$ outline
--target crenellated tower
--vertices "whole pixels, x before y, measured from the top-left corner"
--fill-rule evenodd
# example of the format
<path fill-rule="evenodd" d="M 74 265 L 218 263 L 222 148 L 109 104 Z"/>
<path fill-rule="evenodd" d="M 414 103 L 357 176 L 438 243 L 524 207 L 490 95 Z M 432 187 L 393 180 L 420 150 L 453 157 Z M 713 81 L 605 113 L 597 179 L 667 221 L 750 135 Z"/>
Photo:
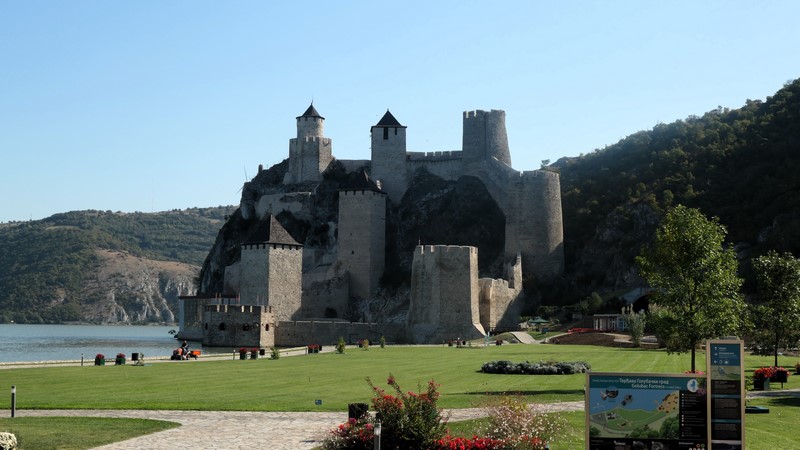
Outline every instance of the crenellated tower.
<path fill-rule="evenodd" d="M 371 127 L 371 152 L 372 168 L 371 172 L 372 178 L 380 184 L 382 190 L 387 193 L 390 199 L 396 203 L 400 202 L 408 186 L 407 174 L 406 127 L 401 125 L 397 119 L 388 110 L 377 124 Z"/>
<path fill-rule="evenodd" d="M 324 137 L 324 118 L 317 112 L 312 103 L 303 115 L 297 117 L 297 137 L 289 140 L 289 169 L 284 180 L 286 184 L 309 182 L 318 182 L 321 178 L 321 174 L 325 171 L 332 161 L 332 140 Z"/>
<path fill-rule="evenodd" d="M 241 251 L 240 299 L 242 305 L 260 305 L 270 307 L 276 321 L 295 320 L 301 308 L 302 264 L 302 248 L 271 214 L 263 221 L 252 235 L 242 244 Z"/>
<path fill-rule="evenodd" d="M 465 172 L 475 171 L 475 165 L 482 166 L 487 160 L 496 159 L 510 168 L 512 166 L 505 123 L 505 111 L 501 110 L 478 110 L 463 112 L 463 130 L 462 149 L 465 168 Z"/>

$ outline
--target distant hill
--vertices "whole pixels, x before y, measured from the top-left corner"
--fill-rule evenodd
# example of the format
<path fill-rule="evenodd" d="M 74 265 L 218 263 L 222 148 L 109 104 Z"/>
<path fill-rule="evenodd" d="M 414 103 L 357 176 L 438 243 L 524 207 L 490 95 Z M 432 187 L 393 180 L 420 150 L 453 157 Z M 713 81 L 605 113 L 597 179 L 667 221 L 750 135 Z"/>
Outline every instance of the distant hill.
<path fill-rule="evenodd" d="M 109 211 L 79 211 L 57 214 L 42 220 L 0 224 L 0 321 L 24 323 L 58 323 L 68 321 L 118 322 L 151 322 L 172 321 L 177 310 L 177 295 L 194 292 L 195 279 L 202 263 L 227 215 L 236 210 L 232 205 L 152 213 L 116 213 Z"/>

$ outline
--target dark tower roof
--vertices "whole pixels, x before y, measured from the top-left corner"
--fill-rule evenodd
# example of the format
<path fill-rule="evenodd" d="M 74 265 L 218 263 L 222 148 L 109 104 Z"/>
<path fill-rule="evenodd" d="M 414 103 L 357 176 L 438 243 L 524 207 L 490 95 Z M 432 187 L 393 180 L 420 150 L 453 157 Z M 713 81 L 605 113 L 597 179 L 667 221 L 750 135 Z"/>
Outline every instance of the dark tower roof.
<path fill-rule="evenodd" d="M 277 220 L 274 216 L 270 215 L 266 220 L 262 221 L 253 233 L 249 236 L 245 242 L 245 244 L 261 244 L 265 243 L 274 244 L 281 244 L 298 246 L 302 245 L 295 241 L 292 237 L 286 230 Z"/>
<path fill-rule="evenodd" d="M 398 120 L 392 115 L 387 108 L 387 111 L 377 124 L 376 123 L 375 127 L 398 127 L 407 128 L 400 124 Z"/>
<path fill-rule="evenodd" d="M 302 115 L 297 117 L 297 119 L 301 118 L 302 117 L 310 117 L 319 118 L 324 120 L 324 117 L 321 116 L 314 107 L 312 102 L 310 106 L 308 108 Z"/>
<path fill-rule="evenodd" d="M 351 182 L 344 185 L 338 190 L 343 191 L 372 191 L 382 193 L 384 193 L 376 183 L 370 178 L 365 169 L 362 168 L 355 178 Z"/>

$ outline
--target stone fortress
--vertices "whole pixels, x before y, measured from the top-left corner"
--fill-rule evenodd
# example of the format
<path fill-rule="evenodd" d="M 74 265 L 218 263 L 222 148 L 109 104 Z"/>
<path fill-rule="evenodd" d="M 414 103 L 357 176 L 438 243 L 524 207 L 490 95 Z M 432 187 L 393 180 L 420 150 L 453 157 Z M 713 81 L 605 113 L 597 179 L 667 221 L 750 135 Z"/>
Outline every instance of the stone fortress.
<path fill-rule="evenodd" d="M 463 116 L 463 142 L 462 151 L 408 152 L 406 148 L 406 128 L 388 111 L 371 130 L 371 160 L 335 160 L 331 139 L 324 136 L 324 119 L 312 105 L 297 120 L 297 137 L 290 139 L 288 168 L 283 180 L 283 192 L 253 194 L 245 182 L 240 210 L 244 220 L 259 220 L 259 228 L 241 244 L 241 260 L 224 268 L 224 293 L 209 297 L 182 297 L 179 338 L 202 341 L 205 346 L 264 347 L 335 343 L 339 338 L 375 340 L 384 335 L 390 341 L 416 343 L 440 343 L 444 340 L 481 338 L 490 330 L 515 328 L 521 311 L 523 274 L 536 280 L 549 280 L 564 273 L 563 237 L 559 174 L 543 170 L 520 172 L 512 168 L 505 125 L 505 111 L 466 111 Z M 417 170 L 425 170 L 447 181 L 470 175 L 480 180 L 505 216 L 505 279 L 478 278 L 478 248 L 465 246 L 419 245 L 415 250 L 412 263 L 409 309 L 404 323 L 359 323 L 342 320 L 354 299 L 370 299 L 379 288 L 386 264 L 386 208 L 401 201 Z M 331 252 L 305 246 L 295 241 L 274 217 L 284 211 L 302 217 L 324 174 L 337 161 L 349 172 L 357 172 L 356 181 L 338 191 L 338 223 L 330 223 L 330 236 L 336 243 Z"/>

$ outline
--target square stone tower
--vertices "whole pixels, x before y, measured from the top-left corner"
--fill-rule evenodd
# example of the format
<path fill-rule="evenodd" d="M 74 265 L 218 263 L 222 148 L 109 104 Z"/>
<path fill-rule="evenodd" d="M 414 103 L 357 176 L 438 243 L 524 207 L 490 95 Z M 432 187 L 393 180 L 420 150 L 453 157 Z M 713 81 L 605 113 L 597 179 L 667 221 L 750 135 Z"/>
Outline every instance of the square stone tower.
<path fill-rule="evenodd" d="M 339 191 L 338 257 L 349 273 L 350 291 L 351 295 L 365 299 L 369 298 L 377 288 L 385 267 L 386 194 L 368 176 L 363 169 L 357 180 Z"/>
<path fill-rule="evenodd" d="M 372 162 L 371 171 L 372 178 L 380 183 L 382 190 L 387 193 L 390 199 L 395 203 L 399 203 L 408 187 L 407 172 L 406 127 L 401 125 L 388 110 L 378 123 L 371 128 L 371 158 Z"/>
<path fill-rule="evenodd" d="M 293 321 L 301 308 L 302 262 L 302 245 L 296 242 L 274 217 L 270 214 L 241 247 L 240 299 L 242 305 L 261 305 L 270 307 L 276 321 Z"/>

